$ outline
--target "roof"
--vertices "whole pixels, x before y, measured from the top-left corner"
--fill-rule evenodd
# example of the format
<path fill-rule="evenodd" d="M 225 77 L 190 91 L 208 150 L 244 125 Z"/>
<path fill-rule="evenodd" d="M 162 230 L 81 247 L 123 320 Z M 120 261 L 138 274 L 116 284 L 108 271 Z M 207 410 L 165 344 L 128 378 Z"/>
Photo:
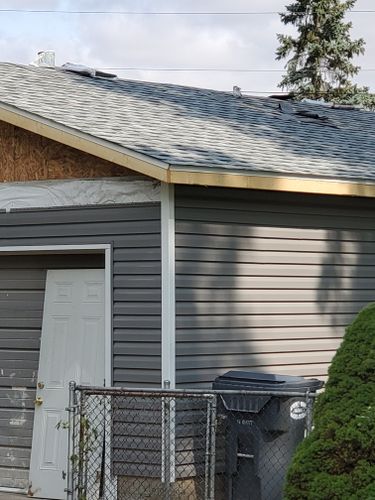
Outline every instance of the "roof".
<path fill-rule="evenodd" d="M 57 68 L 44 68 L 3 63 L 0 66 L 0 106 L 9 112 L 21 112 L 34 119 L 44 121 L 50 127 L 62 127 L 73 134 L 83 134 L 82 137 L 100 141 L 101 146 L 114 148 L 151 164 L 163 171 L 199 173 L 209 175 L 230 173 L 245 176 L 279 176 L 303 179 L 322 179 L 375 184 L 375 113 L 360 110 L 334 109 L 311 103 L 293 103 L 285 106 L 274 98 L 245 96 L 237 99 L 232 93 L 184 86 L 128 80 L 87 77 Z"/>

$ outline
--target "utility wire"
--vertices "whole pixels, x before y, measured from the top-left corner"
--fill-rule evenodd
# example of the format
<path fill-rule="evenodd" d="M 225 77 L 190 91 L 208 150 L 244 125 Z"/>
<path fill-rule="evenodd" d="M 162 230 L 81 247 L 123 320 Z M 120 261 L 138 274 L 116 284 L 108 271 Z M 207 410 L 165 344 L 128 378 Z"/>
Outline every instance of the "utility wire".
<path fill-rule="evenodd" d="M 174 11 L 95 11 L 73 10 L 51 10 L 43 9 L 45 10 L 29 9 L 0 9 L 0 12 L 7 13 L 22 13 L 45 14 L 79 14 L 90 15 L 88 14 L 99 15 L 109 14 L 118 15 L 139 15 L 164 16 L 162 15 L 171 16 L 179 15 L 188 16 L 208 16 L 212 15 L 219 16 L 234 16 L 241 15 L 239 16 L 247 15 L 270 15 L 281 14 L 277 11 L 249 11 L 237 12 L 229 11 L 227 12 L 223 11 L 221 12 L 217 11 L 213 12 L 205 11 L 200 12 L 192 11 L 172 12 Z M 375 10 L 350 10 L 349 13 L 358 13 L 362 14 L 369 13 L 375 13 Z"/>
<path fill-rule="evenodd" d="M 101 67 L 97 69 L 103 70 L 132 71 L 141 71 L 164 72 L 222 72 L 245 73 L 255 73 L 262 72 L 271 73 L 275 72 L 276 73 L 285 72 L 287 69 L 279 69 L 245 68 L 167 68 L 163 67 L 159 68 L 155 67 Z M 374 72 L 375 68 L 364 68 L 359 70 L 359 72 Z"/>

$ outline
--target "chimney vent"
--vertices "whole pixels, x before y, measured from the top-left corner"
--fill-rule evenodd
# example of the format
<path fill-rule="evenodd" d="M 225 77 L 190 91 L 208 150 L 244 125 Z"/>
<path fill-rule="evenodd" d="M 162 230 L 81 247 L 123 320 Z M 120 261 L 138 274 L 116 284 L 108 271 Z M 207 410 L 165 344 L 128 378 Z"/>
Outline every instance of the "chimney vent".
<path fill-rule="evenodd" d="M 36 60 L 31 63 L 31 65 L 39 67 L 55 67 L 55 52 L 51 50 L 45 50 L 47 51 L 42 51 L 38 52 Z"/>

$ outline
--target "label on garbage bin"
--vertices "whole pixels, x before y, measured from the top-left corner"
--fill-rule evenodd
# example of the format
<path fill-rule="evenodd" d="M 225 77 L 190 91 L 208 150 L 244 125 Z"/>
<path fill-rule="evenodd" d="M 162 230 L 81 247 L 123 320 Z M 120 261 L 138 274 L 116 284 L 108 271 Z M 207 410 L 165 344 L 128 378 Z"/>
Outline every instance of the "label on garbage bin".
<path fill-rule="evenodd" d="M 290 417 L 295 420 L 299 420 L 305 418 L 306 416 L 306 409 L 307 407 L 306 402 L 302 401 L 295 401 L 290 407 Z"/>

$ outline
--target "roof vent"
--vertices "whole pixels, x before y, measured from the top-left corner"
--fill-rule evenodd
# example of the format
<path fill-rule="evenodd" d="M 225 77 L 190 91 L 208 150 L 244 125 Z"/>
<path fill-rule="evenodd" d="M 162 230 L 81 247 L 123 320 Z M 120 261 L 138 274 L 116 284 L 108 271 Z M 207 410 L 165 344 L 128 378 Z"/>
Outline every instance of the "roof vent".
<path fill-rule="evenodd" d="M 93 78 L 97 77 L 106 78 L 112 79 L 117 77 L 117 75 L 110 73 L 105 72 L 80 64 L 72 63 L 68 62 L 60 66 L 63 70 L 80 74 L 80 75 L 89 77 Z"/>
<path fill-rule="evenodd" d="M 35 66 L 40 67 L 55 67 L 55 52 L 52 50 L 45 50 L 47 51 L 42 51 L 38 52 L 36 60 L 29 64 Z"/>
<path fill-rule="evenodd" d="M 238 98 L 242 98 L 241 88 L 237 86 L 233 86 L 233 93 L 234 97 Z"/>
<path fill-rule="evenodd" d="M 348 104 L 333 103 L 331 106 L 333 109 L 346 110 L 359 110 L 363 109 L 363 106 L 360 105 Z"/>

